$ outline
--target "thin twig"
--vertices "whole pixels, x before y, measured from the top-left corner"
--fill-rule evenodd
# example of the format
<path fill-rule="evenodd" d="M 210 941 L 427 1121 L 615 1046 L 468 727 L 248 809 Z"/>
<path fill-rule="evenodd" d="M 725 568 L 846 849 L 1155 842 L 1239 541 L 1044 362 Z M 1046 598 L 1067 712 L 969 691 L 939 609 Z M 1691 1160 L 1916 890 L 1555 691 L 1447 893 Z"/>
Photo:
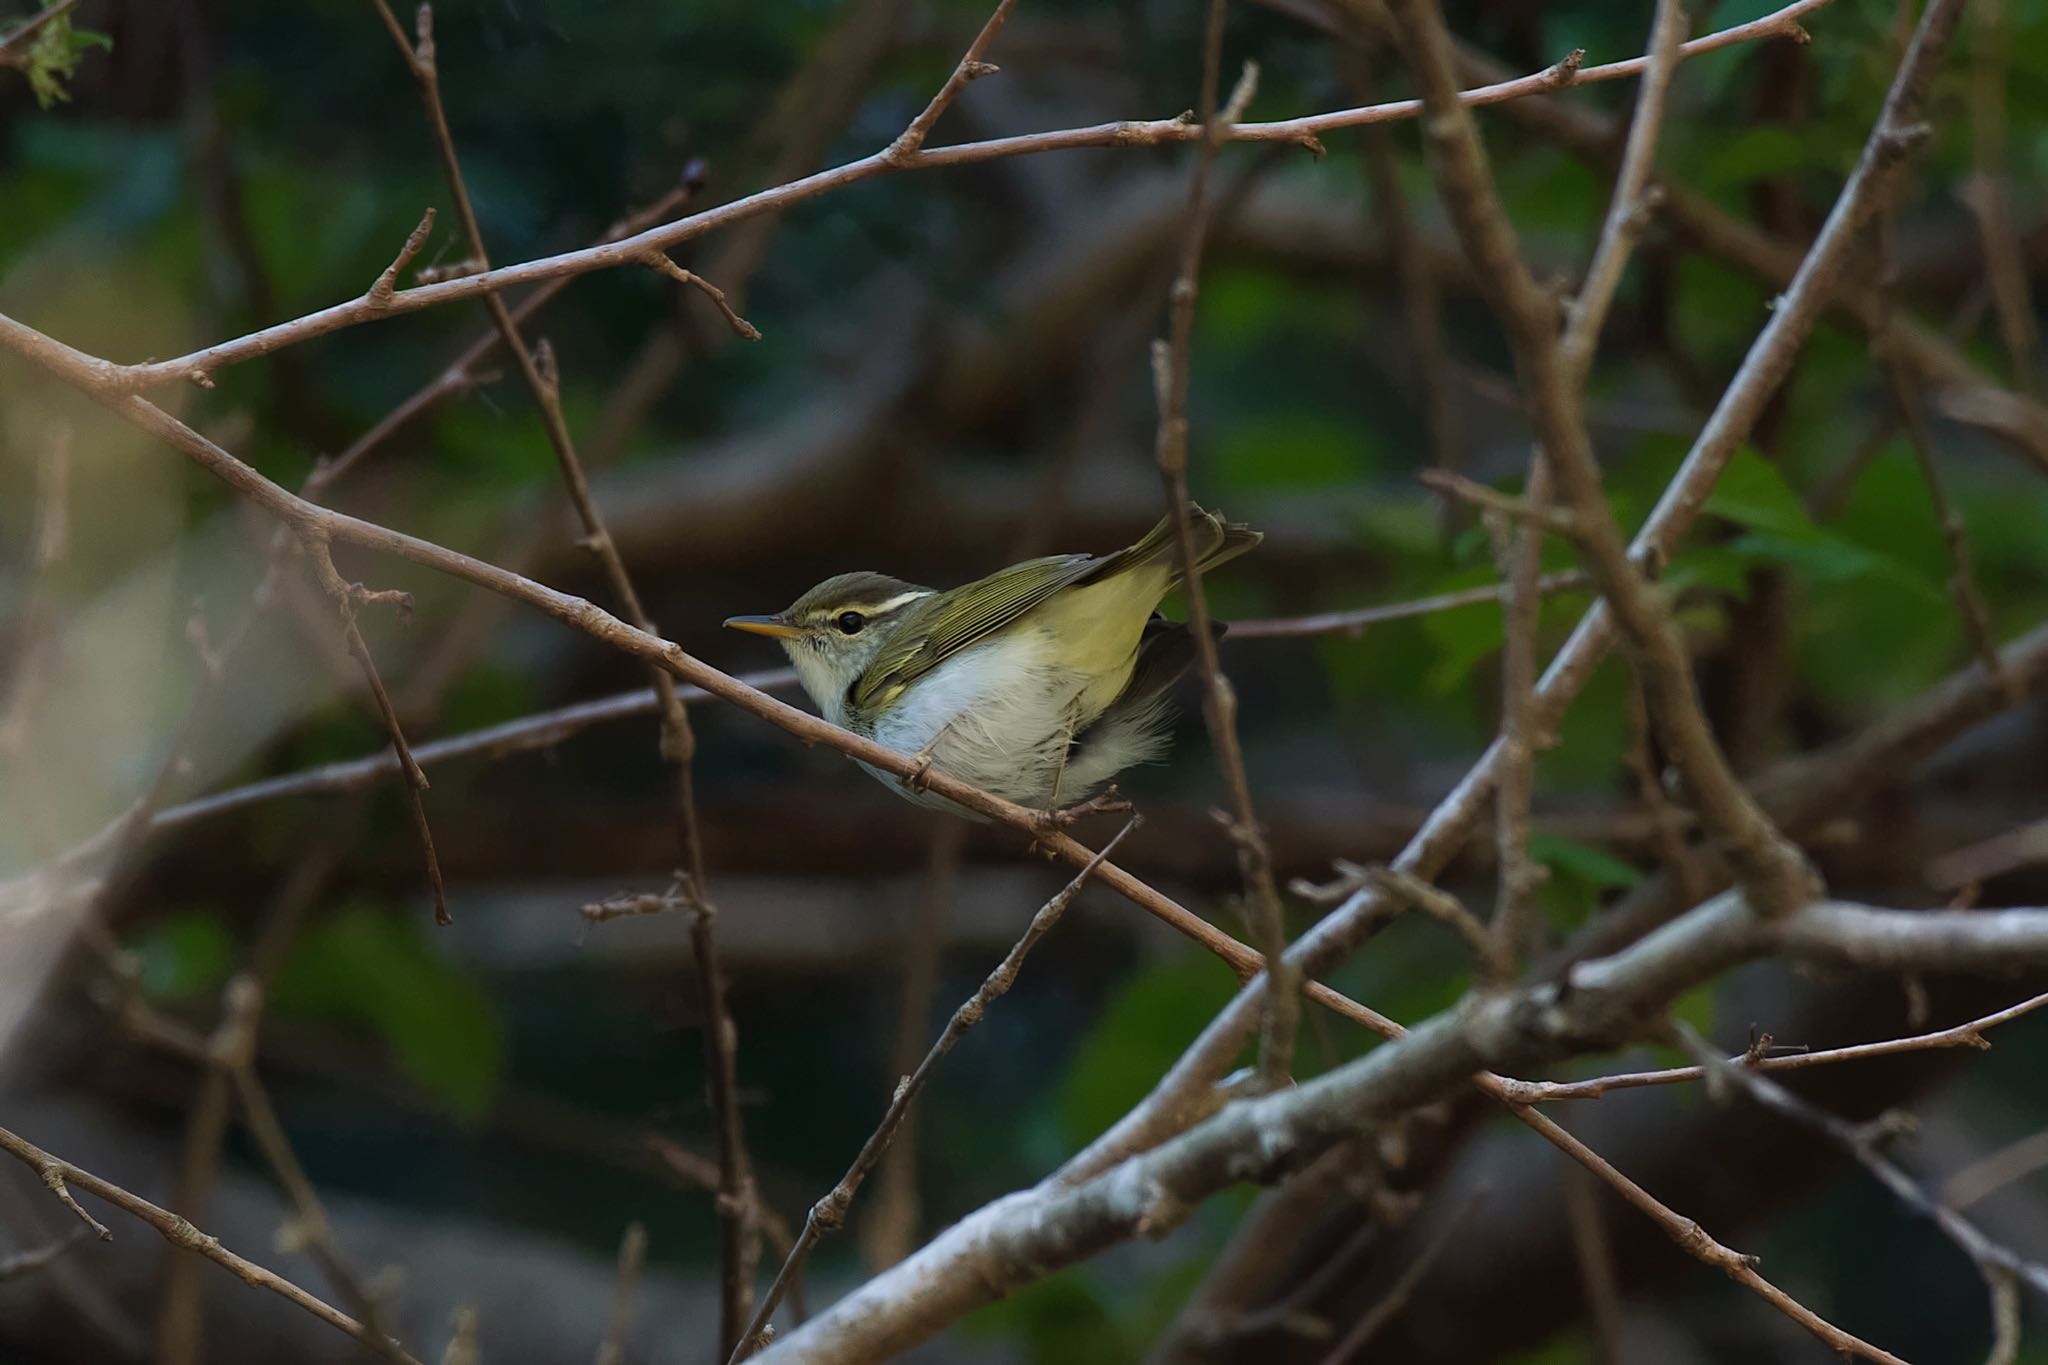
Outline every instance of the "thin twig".
<path fill-rule="evenodd" d="M 393 602 L 404 614 L 412 605 L 409 595 L 388 590 L 370 590 L 344 581 L 336 570 L 326 541 L 316 535 L 302 538 L 318 579 L 336 603 L 348 649 L 362 674 L 384 728 L 390 736 L 399 774 L 404 782 L 417 835 L 421 844 L 438 926 L 452 924 L 436 847 L 421 794 L 431 785 L 411 752 L 401 721 L 358 625 L 357 609 L 366 602 Z"/>
<path fill-rule="evenodd" d="M 1486 1191 L 1482 1188 L 1473 1192 L 1461 1205 L 1442 1220 L 1422 1249 L 1402 1270 L 1384 1294 L 1352 1324 L 1344 1336 L 1323 1358 L 1325 1365 L 1338 1365 L 1360 1359 L 1360 1349 L 1404 1308 L 1416 1289 L 1448 1248 L 1466 1217 L 1483 1201 Z"/>
<path fill-rule="evenodd" d="M 1649 720 L 1640 687 L 1631 681 L 1627 701 L 1627 740 L 1626 761 L 1636 784 L 1638 798 L 1651 816 L 1661 855 L 1688 904 L 1698 903 L 1710 893 L 1709 879 L 1693 849 L 1686 842 L 1687 817 L 1672 802 L 1661 779 L 1654 753 Z"/>
<path fill-rule="evenodd" d="M 1817 1131 L 1856 1160 L 1911 1212 L 1934 1223 L 1977 1267 L 1995 1289 L 2000 1277 L 2010 1277 L 2048 1297 L 2048 1265 L 2029 1261 L 1991 1239 L 1881 1153 L 1880 1142 L 1893 1131 L 1883 1119 L 1869 1125 L 1857 1126 L 1804 1100 L 1755 1069 L 1729 1062 L 1684 1022 L 1674 1022 L 1677 1037 L 1706 1067 L 1710 1083 L 1717 1078 L 1736 1086 L 1765 1107 Z"/>
<path fill-rule="evenodd" d="M 375 1350 L 380 1342 L 362 1324 L 289 1281 L 225 1248 L 217 1239 L 201 1231 L 189 1221 L 71 1163 L 55 1157 L 5 1129 L 0 1129 L 0 1148 L 29 1166 L 60 1199 L 104 1240 L 111 1240 L 113 1234 L 84 1211 L 67 1190 L 74 1186 L 148 1223 L 171 1245 L 213 1260 L 250 1285 L 274 1293 Z M 408 1365 L 419 1365 L 410 1355 L 399 1354 Z"/>
<path fill-rule="evenodd" d="M 935 822 L 918 910 L 903 943 L 896 1033 L 888 1076 L 895 1078 L 912 1073 L 925 1045 L 940 960 L 946 944 L 946 915 L 953 894 L 968 828 L 964 821 L 944 817 Z M 879 1165 L 876 1194 L 859 1230 L 863 1258 L 871 1269 L 884 1269 L 900 1261 L 914 1246 L 919 1219 L 917 1114 L 908 1111 Z"/>
<path fill-rule="evenodd" d="M 1498 935 L 1488 933 L 1486 927 L 1456 898 L 1419 878 L 1383 866 L 1364 870 L 1365 880 L 1396 901 L 1410 904 L 1449 927 L 1463 939 L 1475 957 L 1478 969 L 1477 976 L 1482 986 L 1498 988 L 1512 978 L 1515 959 L 1507 945 Z"/>
<path fill-rule="evenodd" d="M 552 748 L 586 729 L 608 722 L 657 714 L 661 703 L 654 689 L 642 687 L 541 712 L 412 746 L 415 762 L 425 769 L 468 756 L 497 759 L 520 753 Z M 360 790 L 399 771 L 399 760 L 387 746 L 374 753 L 238 785 L 160 810 L 148 818 L 148 831 L 159 834 L 275 799 Z M 770 694 L 794 690 L 797 676 L 790 669 L 735 675 L 743 684 Z M 713 696 L 699 687 L 678 687 L 678 700 L 693 706 Z"/>
<path fill-rule="evenodd" d="M 1738 1056 L 1727 1060 L 1732 1064 L 1768 1073 L 1906 1053 L 1964 1047 L 1985 1051 L 1991 1045 L 1982 1035 L 1990 1029 L 2048 1006 L 2048 994 L 2042 994 L 1995 1012 L 1949 1028 L 1870 1043 L 1821 1050 Z M 1509 1090 L 1514 1099 L 1523 1103 L 1548 1103 L 1554 1101 L 1599 1098 L 1612 1091 L 1695 1081 L 1705 1076 L 1704 1067 L 1692 1066 L 1645 1072 L 1614 1074 L 1576 1082 L 1515 1082 Z"/>
<path fill-rule="evenodd" d="M 669 674 L 651 666 L 650 674 L 662 711 L 661 753 L 675 768 L 676 833 L 688 897 L 694 908 L 691 935 L 700 996 L 705 1010 L 703 1030 L 711 1108 L 718 1134 L 723 1187 L 716 1205 L 721 1229 L 721 1352 L 732 1349 L 752 1296 L 753 1269 L 758 1256 L 758 1198 L 745 1148 L 737 1091 L 734 1025 L 726 1011 L 696 812 L 692 768 L 696 739 Z M 582 543 L 597 556 L 609 588 L 627 619 L 642 632 L 657 633 L 595 501 L 561 406 L 558 373 L 547 343 L 530 350 L 502 297 L 494 290 L 482 296 L 490 318 L 541 412 L 543 424 L 583 533 Z M 417 40 L 409 45 L 386 0 L 371 0 L 416 77 L 430 130 L 472 258 L 486 269 L 489 258 L 440 97 L 430 4 L 418 8 Z M 715 302 L 724 307 L 723 293 L 699 281 Z M 727 308 L 735 326 L 752 329 Z M 660 262 L 678 271 L 664 254 Z"/>
<path fill-rule="evenodd" d="M 1502 582 L 1445 592 L 1403 602 L 1287 618 L 1271 618 L 1229 622 L 1227 635 L 1232 641 L 1299 637 L 1340 633 L 1356 636 L 1372 625 L 1420 617 L 1469 606 L 1505 602 L 1510 585 Z M 1543 597 L 1587 589 L 1592 580 L 1582 569 L 1542 575 L 1535 585 L 1536 596 Z"/>
<path fill-rule="evenodd" d="M 1240 117 L 1256 86 L 1256 68 L 1249 63 L 1219 117 L 1221 51 L 1227 0 L 1208 0 L 1198 106 L 1201 123 L 1213 132 L 1199 143 L 1190 176 L 1177 276 L 1169 291 L 1168 337 L 1153 344 L 1154 387 L 1159 410 L 1155 454 L 1173 527 L 1178 572 L 1203 695 L 1204 718 L 1231 801 L 1228 830 L 1236 848 L 1250 925 L 1267 962 L 1285 964 L 1286 926 L 1268 845 L 1253 803 L 1238 732 L 1236 691 L 1219 663 L 1194 535 L 1187 469 L 1189 380 L 1194 319 L 1202 258 L 1212 209 L 1209 184 L 1222 134 Z M 1266 1003 L 1258 1065 L 1261 1082 L 1270 1088 L 1286 1084 L 1291 1071 L 1300 1010 L 1297 979 L 1281 964 Z"/>
<path fill-rule="evenodd" d="M 899 1080 L 883 1117 L 839 1182 L 812 1207 L 797 1241 L 763 1298 L 729 1365 L 737 1365 L 765 1343 L 764 1331 L 784 1293 L 799 1275 L 813 1248 L 826 1234 L 840 1227 L 864 1179 L 883 1153 L 941 1059 L 983 1018 L 989 1006 L 1011 988 L 1028 953 L 1056 924 L 1085 884 L 1105 864 L 1108 854 L 1141 822 L 1135 814 L 1061 890 L 1038 910 L 1020 938 L 969 999 L 956 1010 L 915 1071 Z"/>
<path fill-rule="evenodd" d="M 618 1270 L 607 1330 L 595 1356 L 595 1365 L 625 1365 L 634 1299 L 644 1267 L 647 1245 L 647 1235 L 643 1224 L 636 1220 L 627 1225 L 622 1237 L 618 1260 Z"/>
<path fill-rule="evenodd" d="M 1965 637 L 1989 675 L 2017 701 L 2017 682 L 2003 672 L 1985 601 L 1977 579 L 1966 524 L 1949 494 L 1936 458 L 1918 382 L 1900 355 L 1891 323 L 1893 285 L 1893 214 L 1885 214 L 1879 227 L 1878 297 L 1881 321 L 1872 334 L 1872 346 L 1889 386 L 1897 414 L 1928 495 L 1929 504 L 1941 532 L 1950 563 L 1949 587 Z"/>

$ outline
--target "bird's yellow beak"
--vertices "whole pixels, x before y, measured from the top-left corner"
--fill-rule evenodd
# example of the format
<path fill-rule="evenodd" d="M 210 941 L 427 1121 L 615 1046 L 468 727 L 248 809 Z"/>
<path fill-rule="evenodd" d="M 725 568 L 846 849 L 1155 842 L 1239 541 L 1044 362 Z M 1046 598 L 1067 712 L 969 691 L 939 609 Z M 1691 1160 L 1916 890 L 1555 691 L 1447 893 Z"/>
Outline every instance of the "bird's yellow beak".
<path fill-rule="evenodd" d="M 749 633 L 783 639 L 799 638 L 802 632 L 773 615 L 744 615 L 727 618 L 723 623 L 725 627 Z"/>

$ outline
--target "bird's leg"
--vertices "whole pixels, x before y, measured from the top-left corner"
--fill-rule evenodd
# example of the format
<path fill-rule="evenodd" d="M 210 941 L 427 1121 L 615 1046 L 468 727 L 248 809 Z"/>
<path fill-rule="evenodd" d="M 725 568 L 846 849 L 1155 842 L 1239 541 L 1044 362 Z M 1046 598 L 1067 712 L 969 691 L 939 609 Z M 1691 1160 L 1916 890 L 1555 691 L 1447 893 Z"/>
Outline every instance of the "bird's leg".
<path fill-rule="evenodd" d="M 1111 783 L 1100 793 L 1066 807 L 1043 810 L 1037 813 L 1040 832 L 1048 834 L 1062 832 L 1082 818 L 1096 814 L 1129 812 L 1134 808 L 1129 800 L 1121 796 L 1115 784 Z"/>
<path fill-rule="evenodd" d="M 1046 805 L 1047 810 L 1058 810 L 1060 803 L 1060 792 L 1065 770 L 1072 751 L 1078 717 L 1080 698 L 1078 692 L 1068 706 L 1063 736 L 1058 749 L 1058 760 Z"/>
<path fill-rule="evenodd" d="M 913 792 L 922 793 L 928 791 L 928 777 L 934 765 L 935 750 L 950 730 L 955 721 L 949 719 L 928 742 L 909 756 L 913 765 L 913 770 L 901 779 L 906 788 Z"/>

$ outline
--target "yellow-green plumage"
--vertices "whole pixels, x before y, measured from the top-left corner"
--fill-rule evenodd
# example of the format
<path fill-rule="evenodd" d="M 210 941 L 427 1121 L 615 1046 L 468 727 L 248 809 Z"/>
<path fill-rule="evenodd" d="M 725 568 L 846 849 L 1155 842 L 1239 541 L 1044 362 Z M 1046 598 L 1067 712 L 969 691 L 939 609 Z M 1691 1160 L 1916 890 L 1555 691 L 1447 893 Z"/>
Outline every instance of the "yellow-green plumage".
<path fill-rule="evenodd" d="M 1186 628 L 1154 616 L 1157 604 L 1178 579 L 1172 522 L 1164 519 L 1137 543 L 1108 556 L 1066 555 L 1027 561 L 950 591 L 934 591 L 868 572 L 828 579 L 774 618 L 737 618 L 730 624 L 780 636 L 808 691 L 827 717 L 901 752 L 925 754 L 940 769 L 1022 804 L 1079 800 L 1123 767 L 1156 756 L 1164 744 L 1164 694 L 1191 654 Z M 1259 543 L 1259 533 L 1191 506 L 1189 512 L 1197 563 L 1205 572 Z"/>

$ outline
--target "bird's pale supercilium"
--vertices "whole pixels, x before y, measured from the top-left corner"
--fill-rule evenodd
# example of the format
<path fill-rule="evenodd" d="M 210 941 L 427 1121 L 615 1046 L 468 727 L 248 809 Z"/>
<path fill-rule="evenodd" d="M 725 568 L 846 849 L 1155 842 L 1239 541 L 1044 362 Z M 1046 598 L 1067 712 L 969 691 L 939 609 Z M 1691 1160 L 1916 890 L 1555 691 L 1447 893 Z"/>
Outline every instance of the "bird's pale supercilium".
<path fill-rule="evenodd" d="M 1102 556 L 1071 554 L 1025 561 L 953 590 L 934 590 L 866 570 L 828 578 L 775 615 L 730 617 L 726 626 L 778 639 L 807 692 L 828 720 L 1017 804 L 1049 809 L 1086 799 L 1124 768 L 1159 757 L 1166 748 L 1169 690 L 1195 656 L 1189 627 L 1158 615 L 1157 604 L 1180 579 L 1170 518 L 1125 550 Z M 1196 562 L 1204 572 L 1258 545 L 1261 534 L 1190 505 Z M 870 767 L 875 776 L 913 801 L 958 811 L 953 803 Z"/>

